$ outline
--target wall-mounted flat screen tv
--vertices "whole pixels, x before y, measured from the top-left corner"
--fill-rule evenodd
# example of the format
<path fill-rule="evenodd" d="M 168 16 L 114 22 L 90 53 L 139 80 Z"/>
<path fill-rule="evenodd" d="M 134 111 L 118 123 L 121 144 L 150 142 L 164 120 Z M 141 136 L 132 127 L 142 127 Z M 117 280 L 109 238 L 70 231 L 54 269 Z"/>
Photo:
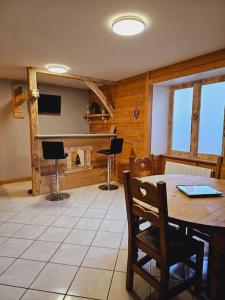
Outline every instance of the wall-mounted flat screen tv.
<path fill-rule="evenodd" d="M 55 95 L 40 94 L 40 96 L 38 100 L 38 113 L 41 114 L 61 114 L 61 96 Z"/>

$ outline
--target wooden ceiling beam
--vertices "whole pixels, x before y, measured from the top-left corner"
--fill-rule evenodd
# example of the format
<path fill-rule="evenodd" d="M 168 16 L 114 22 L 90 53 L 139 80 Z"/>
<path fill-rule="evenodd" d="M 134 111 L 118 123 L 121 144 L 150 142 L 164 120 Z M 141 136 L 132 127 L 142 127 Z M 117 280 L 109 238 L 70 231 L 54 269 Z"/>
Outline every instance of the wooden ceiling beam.
<path fill-rule="evenodd" d="M 34 100 L 38 98 L 39 96 L 39 90 L 37 89 L 32 89 L 24 92 L 23 93 L 21 84 L 13 83 L 12 86 L 12 109 L 14 118 L 19 119 L 20 119 L 24 118 L 24 114 L 23 103 L 29 100 Z"/>
<path fill-rule="evenodd" d="M 149 72 L 149 84 L 153 84 L 173 79 L 190 75 L 203 72 L 225 67 L 225 48 L 220 50 L 216 51 L 203 55 L 193 58 L 189 59 L 173 64 L 157 69 L 153 70 Z"/>
<path fill-rule="evenodd" d="M 49 72 L 48 70 L 39 68 L 36 68 L 36 72 L 41 74 L 45 74 L 58 77 L 66 78 L 71 79 L 84 81 L 88 81 L 101 84 L 108 85 L 112 84 L 115 82 L 109 80 L 101 79 L 93 77 L 79 75 L 75 74 L 65 73 L 61 74 Z"/>
<path fill-rule="evenodd" d="M 114 113 L 114 109 L 110 103 L 109 103 L 107 98 L 102 91 L 94 82 L 88 81 L 84 81 L 87 86 L 97 95 L 101 102 L 107 110 L 111 118 L 112 116 L 113 118 Z"/>
<path fill-rule="evenodd" d="M 28 92 L 23 92 L 15 96 L 15 105 L 18 106 L 22 105 L 23 103 L 29 99 Z"/>

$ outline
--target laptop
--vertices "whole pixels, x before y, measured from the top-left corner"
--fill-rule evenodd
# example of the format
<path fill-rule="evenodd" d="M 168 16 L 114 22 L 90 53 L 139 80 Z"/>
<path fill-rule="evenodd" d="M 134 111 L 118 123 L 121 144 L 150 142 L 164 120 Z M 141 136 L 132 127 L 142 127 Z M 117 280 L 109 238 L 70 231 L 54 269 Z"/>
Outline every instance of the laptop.
<path fill-rule="evenodd" d="M 222 196 L 223 194 L 222 192 L 215 189 L 209 186 L 205 185 L 176 185 L 177 189 L 187 196 L 191 198 L 197 197 L 195 198 L 202 197 L 213 197 Z"/>

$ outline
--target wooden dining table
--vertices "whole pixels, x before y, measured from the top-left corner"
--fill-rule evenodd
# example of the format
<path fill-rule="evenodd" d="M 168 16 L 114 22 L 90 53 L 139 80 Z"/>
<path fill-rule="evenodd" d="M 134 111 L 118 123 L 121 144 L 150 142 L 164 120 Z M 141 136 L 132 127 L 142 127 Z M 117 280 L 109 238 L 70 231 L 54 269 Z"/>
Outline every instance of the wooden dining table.
<path fill-rule="evenodd" d="M 208 295 L 211 300 L 225 300 L 225 180 L 220 180 L 206 177 L 183 175 L 157 175 L 153 176 L 142 177 L 142 181 L 148 181 L 155 184 L 160 181 L 166 182 L 168 203 L 168 213 L 170 222 L 173 222 L 184 225 L 190 228 L 193 228 L 210 235 L 210 256 L 208 268 Z M 179 191 L 175 186 L 182 185 L 207 185 L 223 192 L 223 196 L 217 197 L 191 198 L 188 197 Z"/>

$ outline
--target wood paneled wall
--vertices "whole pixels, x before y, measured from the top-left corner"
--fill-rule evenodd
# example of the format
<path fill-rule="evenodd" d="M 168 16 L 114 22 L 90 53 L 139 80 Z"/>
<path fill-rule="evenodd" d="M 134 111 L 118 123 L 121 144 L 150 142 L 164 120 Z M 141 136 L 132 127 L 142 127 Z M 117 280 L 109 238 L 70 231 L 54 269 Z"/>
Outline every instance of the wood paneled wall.
<path fill-rule="evenodd" d="M 115 125 L 117 129 L 117 136 L 124 138 L 123 152 L 116 156 L 115 169 L 115 179 L 121 181 L 122 171 L 128 168 L 129 162 L 129 157 L 131 154 L 140 157 L 148 155 L 150 151 L 150 140 L 151 118 L 152 89 L 149 86 L 148 79 L 149 81 L 149 74 L 145 73 L 128 79 L 117 82 L 115 85 L 102 88 L 105 94 L 111 102 L 115 110 L 114 117 L 105 122 L 101 120 L 95 120 L 90 123 L 90 132 L 92 133 L 109 132 L 112 125 Z M 137 120 L 133 113 L 136 108 L 140 111 Z M 97 100 L 94 94 L 90 93 L 90 100 Z"/>
<path fill-rule="evenodd" d="M 101 120 L 93 120 L 90 124 L 90 132 L 96 133 L 105 132 L 109 132 L 112 125 L 116 125 L 118 137 L 123 137 L 125 141 L 124 144 L 124 150 L 122 154 L 117 156 L 116 161 L 115 179 L 121 181 L 121 177 L 122 171 L 128 167 L 129 163 L 128 159 L 131 154 L 140 157 L 147 156 L 151 151 L 151 147 L 150 143 L 151 139 L 151 128 L 152 118 L 151 114 L 152 110 L 152 88 L 153 84 L 167 80 L 198 73 L 212 70 L 218 68 L 225 67 L 225 48 L 217 51 L 167 66 L 124 80 L 118 82 L 112 86 L 105 86 L 102 89 L 115 108 L 115 112 L 114 117 L 109 119 L 106 123 Z M 136 107 L 140 110 L 138 119 L 135 119 L 133 112 Z M 90 95 L 90 100 L 98 100 L 92 92 Z M 225 177 L 225 164 L 224 166 L 224 179 Z"/>

